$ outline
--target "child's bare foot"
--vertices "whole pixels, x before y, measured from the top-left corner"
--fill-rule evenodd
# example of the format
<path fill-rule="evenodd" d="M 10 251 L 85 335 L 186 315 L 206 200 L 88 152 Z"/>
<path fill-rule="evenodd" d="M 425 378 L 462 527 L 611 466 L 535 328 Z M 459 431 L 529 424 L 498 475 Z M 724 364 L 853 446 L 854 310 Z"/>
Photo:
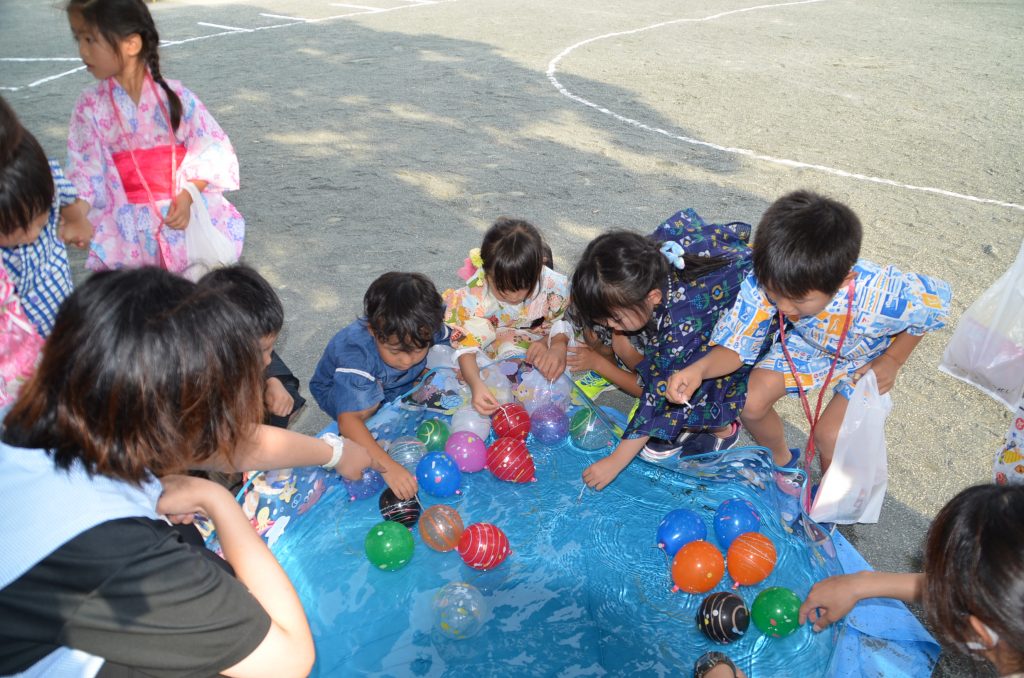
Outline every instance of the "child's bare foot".
<path fill-rule="evenodd" d="M 341 476 L 349 480 L 360 480 L 364 469 L 371 466 L 371 458 L 365 446 L 359 444 L 350 439 L 345 439 L 344 448 L 344 452 L 340 461 L 336 466 L 335 469 Z"/>

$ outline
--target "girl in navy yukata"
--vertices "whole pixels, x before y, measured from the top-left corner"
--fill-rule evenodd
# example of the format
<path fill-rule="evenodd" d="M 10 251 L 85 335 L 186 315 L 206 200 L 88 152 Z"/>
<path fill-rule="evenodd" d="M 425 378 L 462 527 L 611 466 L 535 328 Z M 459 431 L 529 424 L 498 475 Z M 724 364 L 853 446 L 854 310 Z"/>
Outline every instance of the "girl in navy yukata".
<path fill-rule="evenodd" d="M 583 477 L 587 485 L 599 491 L 613 481 L 638 453 L 651 461 L 665 461 L 679 454 L 696 454 L 729 448 L 736 441 L 739 432 L 738 415 L 745 401 L 747 370 L 705 383 L 687 405 L 674 405 L 665 398 L 665 386 L 669 375 L 703 356 L 718 318 L 731 307 L 742 282 L 751 269 L 751 254 L 747 242 L 752 228 L 747 224 L 707 225 L 692 209 L 674 215 L 648 237 L 626 231 L 614 231 L 598 237 L 588 245 L 573 275 L 569 316 L 584 329 L 603 326 L 622 334 L 642 332 L 649 338 L 636 371 L 644 385 L 639 405 L 614 452 L 585 469 Z"/>

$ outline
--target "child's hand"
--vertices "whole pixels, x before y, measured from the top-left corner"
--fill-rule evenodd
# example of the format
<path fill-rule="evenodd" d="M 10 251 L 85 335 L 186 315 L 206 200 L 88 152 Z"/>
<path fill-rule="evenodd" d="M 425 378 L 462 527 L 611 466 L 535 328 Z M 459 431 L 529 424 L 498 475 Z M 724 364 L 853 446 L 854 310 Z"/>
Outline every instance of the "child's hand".
<path fill-rule="evenodd" d="M 573 372 L 582 372 L 589 371 L 600 372 L 600 368 L 605 364 L 606 358 L 590 347 L 583 345 L 578 345 L 570 348 L 567 357 L 567 364 Z"/>
<path fill-rule="evenodd" d="M 174 198 L 164 219 L 164 224 L 173 229 L 178 230 L 183 230 L 188 227 L 190 220 L 190 210 L 192 203 L 192 198 L 190 194 L 187 190 L 183 190 Z"/>
<path fill-rule="evenodd" d="M 552 381 L 564 372 L 566 363 L 566 344 L 559 342 L 547 347 L 545 340 L 540 340 L 531 344 L 527 354 L 527 361 L 534 365 L 548 381 Z"/>
<path fill-rule="evenodd" d="M 703 374 L 699 364 L 695 363 L 671 375 L 668 380 L 666 390 L 666 398 L 671 402 L 678 404 L 689 404 L 690 397 L 700 386 L 703 380 Z"/>
<path fill-rule="evenodd" d="M 861 598 L 857 591 L 858 574 L 833 576 L 820 581 L 813 586 L 799 610 L 799 620 L 802 625 L 809 620 L 813 623 L 812 630 L 819 632 L 831 624 L 845 617 Z"/>
<path fill-rule="evenodd" d="M 603 489 L 613 481 L 621 472 L 630 461 L 632 457 L 624 459 L 614 453 L 595 462 L 585 469 L 582 475 L 584 482 L 590 487 L 599 491 Z"/>
<path fill-rule="evenodd" d="M 862 376 L 869 370 L 874 371 L 878 386 L 878 390 L 880 395 L 887 393 L 893 387 L 899 370 L 902 365 L 894 358 L 885 353 L 883 353 L 874 360 L 866 364 L 856 371 L 854 381 L 858 380 Z"/>
<path fill-rule="evenodd" d="M 472 398 L 472 404 L 475 410 L 481 415 L 486 416 L 490 416 L 497 410 L 500 405 L 494 396 L 484 383 L 479 382 L 471 386 Z"/>
<path fill-rule="evenodd" d="M 285 417 L 291 414 L 294 403 L 293 397 L 288 392 L 279 378 L 271 377 L 266 380 L 265 397 L 265 405 L 268 411 L 272 414 L 281 417 Z"/>
<path fill-rule="evenodd" d="M 58 236 L 65 243 L 83 249 L 89 245 L 94 232 L 94 227 L 88 219 L 88 205 L 83 200 L 79 199 L 72 204 L 62 207 L 60 211 L 60 219 L 58 225 Z"/>
<path fill-rule="evenodd" d="M 213 482 L 202 478 L 182 475 L 168 475 L 160 479 L 163 490 L 156 507 L 158 513 L 166 515 L 171 522 L 177 524 L 191 524 L 195 513 L 209 514 L 210 499 L 215 497 L 218 492 L 227 493 L 229 500 L 233 501 L 227 490 Z"/>
<path fill-rule="evenodd" d="M 417 482 L 414 476 L 406 469 L 395 461 L 388 458 L 383 464 L 380 472 L 385 481 L 399 499 L 405 500 L 413 498 L 416 494 L 417 490 Z"/>

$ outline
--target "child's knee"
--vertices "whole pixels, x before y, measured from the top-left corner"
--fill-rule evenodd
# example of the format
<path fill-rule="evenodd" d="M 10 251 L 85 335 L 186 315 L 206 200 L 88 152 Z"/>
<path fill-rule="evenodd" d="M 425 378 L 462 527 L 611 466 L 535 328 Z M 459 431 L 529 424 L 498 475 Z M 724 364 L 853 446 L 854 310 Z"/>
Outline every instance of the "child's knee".
<path fill-rule="evenodd" d="M 774 405 L 778 401 L 778 397 L 771 395 L 767 390 L 751 388 L 748 392 L 744 406 L 741 412 L 741 419 L 745 418 L 753 420 L 759 420 L 774 410 Z"/>

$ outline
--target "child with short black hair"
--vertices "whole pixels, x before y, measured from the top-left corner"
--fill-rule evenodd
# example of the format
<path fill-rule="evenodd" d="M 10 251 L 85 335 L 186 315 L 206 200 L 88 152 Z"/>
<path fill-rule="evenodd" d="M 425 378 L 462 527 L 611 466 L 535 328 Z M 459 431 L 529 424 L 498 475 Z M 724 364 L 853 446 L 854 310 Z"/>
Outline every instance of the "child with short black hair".
<path fill-rule="evenodd" d="M 667 393 L 672 402 L 685 403 L 703 381 L 731 373 L 745 365 L 753 365 L 741 421 L 758 443 L 772 451 L 776 465 L 792 465 L 800 452 L 787 450 L 782 422 L 773 405 L 786 394 L 801 396 L 811 427 L 809 451 L 819 450 L 823 473 L 830 465 L 837 436 L 857 379 L 869 369 L 874 371 L 881 394 L 890 390 L 900 369 L 925 333 L 943 328 L 953 293 L 946 282 L 920 274 L 908 273 L 859 258 L 862 235 L 861 222 L 847 205 L 805 190 L 784 195 L 768 208 L 754 234 L 753 271 L 744 282 L 734 306 L 719 322 L 711 339 L 715 347 L 702 359 L 670 376 Z M 831 383 L 840 398 L 833 397 L 823 412 L 812 414 L 804 391 L 819 387 L 818 412 L 824 392 Z M 773 341 L 763 358 L 763 347 Z"/>
<path fill-rule="evenodd" d="M 472 393 L 472 404 L 480 414 L 489 415 L 500 405 L 480 377 L 478 356 L 488 361 L 521 352 L 549 380 L 555 379 L 565 370 L 567 348 L 572 329 L 563 317 L 568 301 L 568 280 L 545 264 L 545 258 L 550 259 L 550 251 L 538 230 L 530 222 L 501 217 L 488 230 L 478 251 L 474 248 L 459 275 L 468 282 L 464 288 L 445 290 L 443 297 L 446 307 L 445 323 L 451 328 L 451 345 L 455 350 L 454 359 Z"/>
<path fill-rule="evenodd" d="M 720 317 L 728 311 L 751 267 L 748 224 L 706 224 L 692 209 L 673 215 L 648 236 L 623 230 L 606 233 L 593 240 L 583 253 L 572 278 L 570 317 L 583 330 L 603 326 L 622 335 L 642 333 L 643 360 L 635 367 L 643 387 L 640 402 L 615 450 L 586 469 L 582 477 L 588 486 L 601 491 L 639 454 L 653 462 L 670 463 L 681 454 L 690 455 L 726 449 L 736 442 L 740 428 L 736 422 L 745 397 L 746 370 L 703 385 L 689 408 L 666 401 L 664 386 L 671 372 L 695 361 L 707 351 L 711 333 Z"/>
<path fill-rule="evenodd" d="M 299 393 L 300 382 L 274 350 L 274 346 L 283 327 L 284 313 L 280 299 L 267 280 L 251 267 L 242 263 L 216 269 L 204 275 L 197 283 L 200 289 L 208 289 L 224 296 L 243 311 L 251 324 L 254 334 L 259 340 L 264 368 L 265 383 L 264 400 L 267 423 L 282 428 L 287 428 L 293 415 L 304 406 L 305 400 Z"/>
<path fill-rule="evenodd" d="M 65 179 L 59 164 L 48 159 L 35 137 L 21 125 L 11 107 L 0 97 L 0 252 L 7 275 L 15 287 L 25 313 L 44 339 L 50 333 L 58 309 L 73 287 L 64 241 L 84 247 L 91 239 L 92 227 L 86 217 L 87 205 L 79 199 L 72 185 Z"/>
<path fill-rule="evenodd" d="M 364 424 L 382 403 L 390 401 L 408 391 L 424 371 L 428 349 L 436 343 L 446 342 L 449 335 L 444 323 L 444 304 L 433 283 L 424 275 L 417 273 L 389 272 L 384 274 L 371 283 L 364 296 L 364 315 L 341 330 L 329 342 L 310 381 L 310 392 L 322 410 L 337 421 L 341 435 L 366 447 L 376 469 L 380 470 L 386 483 L 403 500 L 416 494 L 416 481 L 413 475 L 389 457 Z"/>

